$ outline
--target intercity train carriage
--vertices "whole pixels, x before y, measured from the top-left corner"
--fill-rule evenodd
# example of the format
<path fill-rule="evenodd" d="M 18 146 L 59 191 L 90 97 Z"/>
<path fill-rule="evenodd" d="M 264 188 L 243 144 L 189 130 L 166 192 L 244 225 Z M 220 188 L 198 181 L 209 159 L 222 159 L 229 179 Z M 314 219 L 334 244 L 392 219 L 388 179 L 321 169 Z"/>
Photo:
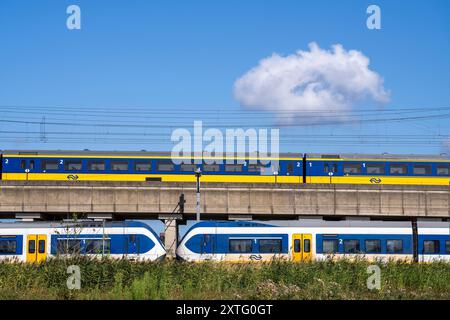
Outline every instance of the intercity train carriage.
<path fill-rule="evenodd" d="M 199 167 L 202 172 L 201 182 L 224 182 L 293 184 L 326 183 L 371 184 L 393 184 L 402 185 L 406 184 L 425 185 L 450 185 L 450 156 L 421 156 L 369 155 L 346 154 L 336 155 L 312 154 L 281 154 L 277 162 L 270 162 L 270 158 L 233 157 L 229 158 L 200 158 L 194 157 L 188 158 L 176 157 L 177 163 L 173 162 L 174 158 L 168 152 L 107 152 L 81 151 L 6 151 L 1 154 L 0 179 L 7 180 L 58 180 L 81 181 L 85 180 L 96 181 L 136 181 L 195 182 L 196 178 L 194 172 Z"/>
<path fill-rule="evenodd" d="M 353 259 L 358 257 L 370 260 L 395 260 L 429 262 L 435 260 L 443 260 L 450 261 L 450 222 L 417 222 L 417 233 L 412 227 L 411 222 L 361 221 L 338 221 L 306 220 L 297 222 L 288 222 L 285 226 L 251 222 L 201 222 L 196 224 L 188 231 L 180 242 L 177 249 L 177 258 L 188 261 L 224 261 L 235 262 L 268 261 L 275 259 L 294 261 L 303 261 L 346 258 Z"/>
<path fill-rule="evenodd" d="M 151 261 L 163 259 L 166 254 L 163 244 L 154 231 L 147 225 L 141 222 L 128 221 L 124 222 L 110 222 L 103 224 L 99 222 L 79 222 L 75 223 L 53 222 L 24 222 L 0 223 L 0 260 L 8 260 L 26 262 L 41 262 L 53 257 L 61 257 L 75 255 L 84 255 L 96 258 L 104 257 L 117 258 L 123 258 L 133 260 L 146 260 Z"/>
<path fill-rule="evenodd" d="M 62 151 L 5 151 L 2 156 L 1 179 L 6 180 L 79 180 L 102 181 L 154 181 L 177 182 L 196 182 L 194 172 L 199 166 L 202 171 L 201 182 L 238 182 L 261 183 L 303 183 L 303 159 L 301 154 L 289 154 L 281 155 L 274 169 L 269 158 L 231 158 L 231 164 L 228 158 L 206 158 L 200 159 L 200 164 L 194 163 L 199 160 L 195 157 L 191 158 L 176 157 L 177 163 L 172 162 L 173 158 L 170 153 L 156 152 L 102 152 L 84 151 L 80 152 Z"/>
<path fill-rule="evenodd" d="M 450 157 L 446 156 L 388 155 L 360 155 L 356 154 L 338 155 L 308 154 L 305 157 L 305 183 L 339 183 L 362 184 L 431 185 L 450 185 Z"/>

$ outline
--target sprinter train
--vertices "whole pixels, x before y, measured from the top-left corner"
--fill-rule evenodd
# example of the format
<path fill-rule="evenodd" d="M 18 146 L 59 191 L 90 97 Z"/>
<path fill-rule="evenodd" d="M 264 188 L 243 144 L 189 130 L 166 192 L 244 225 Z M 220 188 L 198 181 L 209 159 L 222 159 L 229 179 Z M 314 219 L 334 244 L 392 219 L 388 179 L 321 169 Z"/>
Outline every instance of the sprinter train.
<path fill-rule="evenodd" d="M 0 180 L 62 180 L 75 181 L 80 180 L 103 181 L 137 181 L 194 182 L 196 178 L 194 171 L 200 168 L 202 172 L 201 182 L 284 183 L 297 184 L 320 183 L 388 184 L 450 185 L 450 156 L 415 156 L 336 154 L 281 154 L 275 163 L 269 158 L 236 157 L 232 158 L 204 157 L 172 157 L 170 153 L 158 152 L 105 152 L 83 151 L 2 151 L 0 155 Z"/>
<path fill-rule="evenodd" d="M 269 261 L 275 259 L 280 259 L 292 261 L 304 261 L 346 258 L 353 259 L 358 257 L 370 260 L 378 260 L 385 261 L 390 259 L 407 261 L 428 262 L 435 260 L 442 260 L 450 262 L 450 221 L 444 222 L 417 222 L 357 221 L 327 221 L 310 219 L 303 221 L 287 222 L 274 225 L 252 222 L 201 222 L 194 225 L 185 235 L 178 245 L 177 252 L 178 259 L 189 261 L 221 261 L 236 262 Z"/>
<path fill-rule="evenodd" d="M 105 257 L 152 261 L 164 259 L 166 252 L 160 239 L 156 234 L 146 223 L 132 221 L 124 222 L 109 222 L 104 224 L 95 222 L 71 222 L 67 223 L 61 222 L 24 222 L 0 223 L 0 260 L 9 260 L 23 262 L 41 262 L 53 257 L 62 257 L 76 255 L 85 255 L 96 258 Z"/>

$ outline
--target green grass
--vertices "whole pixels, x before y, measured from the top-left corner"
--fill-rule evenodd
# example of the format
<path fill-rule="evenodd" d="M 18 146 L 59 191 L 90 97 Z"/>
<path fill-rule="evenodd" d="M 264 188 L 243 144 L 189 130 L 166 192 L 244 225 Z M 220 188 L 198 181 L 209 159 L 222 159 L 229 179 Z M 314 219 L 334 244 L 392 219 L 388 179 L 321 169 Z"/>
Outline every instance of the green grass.
<path fill-rule="evenodd" d="M 122 260 L 92 260 L 84 258 L 74 258 L 66 260 L 56 259 L 40 264 L 8 263 L 0 263 L 0 299 L 450 299 L 450 263 L 412 264 L 396 262 L 380 263 L 381 273 L 381 290 L 368 290 L 366 282 L 369 275 L 366 270 L 370 263 L 365 261 L 329 261 L 305 263 L 294 263 L 278 261 L 261 265 L 249 264 L 202 263 L 198 264 L 174 262 L 139 263 Z M 79 265 L 81 272 L 81 290 L 68 290 L 66 284 L 68 276 L 66 270 L 69 265 Z"/>

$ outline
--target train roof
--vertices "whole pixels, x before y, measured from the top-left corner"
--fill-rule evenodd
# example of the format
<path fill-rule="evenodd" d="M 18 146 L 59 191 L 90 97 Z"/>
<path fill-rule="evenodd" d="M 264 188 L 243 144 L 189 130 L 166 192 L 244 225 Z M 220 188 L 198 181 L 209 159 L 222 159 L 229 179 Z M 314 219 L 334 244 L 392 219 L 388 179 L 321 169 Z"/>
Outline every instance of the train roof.
<path fill-rule="evenodd" d="M 337 154 L 307 153 L 305 155 L 307 159 L 314 159 L 341 160 L 349 160 L 347 159 L 355 160 L 370 159 L 383 160 L 410 160 L 414 161 L 423 160 L 429 160 L 433 161 L 437 160 L 444 161 L 450 161 L 450 155 L 444 153 L 439 155 L 409 154 L 390 154 L 386 153 L 382 154 L 361 154 L 357 153 L 353 154 L 347 153 L 341 154 Z"/>
<path fill-rule="evenodd" d="M 413 154 L 390 154 L 386 153 L 380 154 L 343 153 L 342 153 L 280 153 L 279 158 L 290 158 L 297 159 L 306 156 L 307 159 L 321 159 L 341 161 L 342 160 L 405 160 L 418 161 L 422 160 L 439 161 L 450 161 L 450 155 L 444 153 L 439 155 Z M 0 151 L 1 154 L 19 156 L 21 155 L 26 156 L 47 156 L 45 155 L 54 156 L 58 155 L 69 156 L 91 156 L 134 157 L 171 157 L 171 152 L 163 151 L 149 151 L 145 150 L 137 151 L 98 151 L 84 149 L 86 150 L 6 150 Z M 248 153 L 243 157 L 249 157 Z M 235 154 L 233 157 L 240 156 Z"/>
<path fill-rule="evenodd" d="M 302 219 L 297 221 L 290 220 L 282 221 L 284 220 L 263 222 L 243 221 L 204 221 L 197 223 L 191 227 L 189 231 L 195 228 L 208 227 L 228 227 L 232 228 L 245 227 L 322 227 L 372 227 L 395 228 L 411 228 L 411 221 L 392 221 L 370 220 L 352 220 L 330 221 L 319 219 Z M 418 221 L 416 225 L 420 228 L 450 228 L 450 221 Z"/>
<path fill-rule="evenodd" d="M 83 150 L 15 150 L 4 150 L 0 152 L 5 155 L 24 156 L 54 156 L 58 155 L 69 156 L 101 156 L 124 157 L 128 156 L 133 157 L 170 157 L 172 156 L 171 152 L 163 151 L 160 152 L 156 151 L 148 151 L 144 150 L 138 151 L 105 151 Z M 281 158 L 287 158 L 298 159 L 303 157 L 303 153 L 280 153 L 279 156 Z M 242 155 L 235 153 L 233 157 L 242 157 Z M 244 157 L 254 156 L 246 153 Z M 222 158 L 213 156 L 210 158 Z M 190 158 L 192 156 L 186 156 L 186 158 Z"/>
<path fill-rule="evenodd" d="M 28 222 L 17 221 L 13 222 L 0 222 L 0 229 L 3 228 L 55 228 L 78 227 L 86 227 L 99 228 L 103 227 L 103 222 L 99 221 L 79 221 L 75 222 L 71 221 L 46 221 Z M 121 228 L 138 227 L 142 227 L 147 229 L 152 230 L 148 225 L 142 222 L 136 221 L 115 221 L 113 222 L 105 222 L 104 226 L 109 228 L 114 227 Z"/>

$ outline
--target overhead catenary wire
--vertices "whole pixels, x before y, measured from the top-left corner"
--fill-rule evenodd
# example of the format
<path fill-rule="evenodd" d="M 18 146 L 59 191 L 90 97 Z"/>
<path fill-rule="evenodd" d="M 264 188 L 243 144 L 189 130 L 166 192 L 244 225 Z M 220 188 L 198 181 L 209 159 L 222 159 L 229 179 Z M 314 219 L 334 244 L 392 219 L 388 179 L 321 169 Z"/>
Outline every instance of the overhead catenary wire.
<path fill-rule="evenodd" d="M 37 130 L 45 116 L 45 143 L 57 145 L 68 144 L 128 144 L 133 145 L 142 144 L 167 145 L 171 143 L 170 132 L 180 127 L 191 129 L 195 120 L 203 120 L 203 129 L 214 128 L 224 129 L 271 128 L 286 129 L 280 137 L 280 143 L 287 144 L 348 146 L 355 145 L 379 145 L 404 146 L 413 145 L 426 147 L 441 146 L 449 138 L 448 126 L 443 126 L 443 132 L 433 130 L 434 134 L 362 134 L 357 132 L 353 134 L 317 134 L 309 132 L 294 135 L 290 130 L 331 126 L 351 126 L 363 124 L 374 125 L 381 124 L 409 123 L 424 126 L 425 121 L 441 121 L 450 118 L 450 107 L 425 108 L 421 107 L 399 108 L 384 108 L 376 107 L 360 108 L 348 111 L 341 117 L 340 110 L 330 109 L 325 116 L 323 110 L 304 110 L 296 118 L 291 110 L 273 109 L 274 114 L 269 114 L 270 108 L 261 109 L 228 107 L 211 108 L 199 107 L 150 108 L 144 107 L 117 107 L 108 108 L 25 106 L 4 106 L 0 107 L 0 141 L 6 143 L 39 143 L 39 135 L 43 133 Z"/>

